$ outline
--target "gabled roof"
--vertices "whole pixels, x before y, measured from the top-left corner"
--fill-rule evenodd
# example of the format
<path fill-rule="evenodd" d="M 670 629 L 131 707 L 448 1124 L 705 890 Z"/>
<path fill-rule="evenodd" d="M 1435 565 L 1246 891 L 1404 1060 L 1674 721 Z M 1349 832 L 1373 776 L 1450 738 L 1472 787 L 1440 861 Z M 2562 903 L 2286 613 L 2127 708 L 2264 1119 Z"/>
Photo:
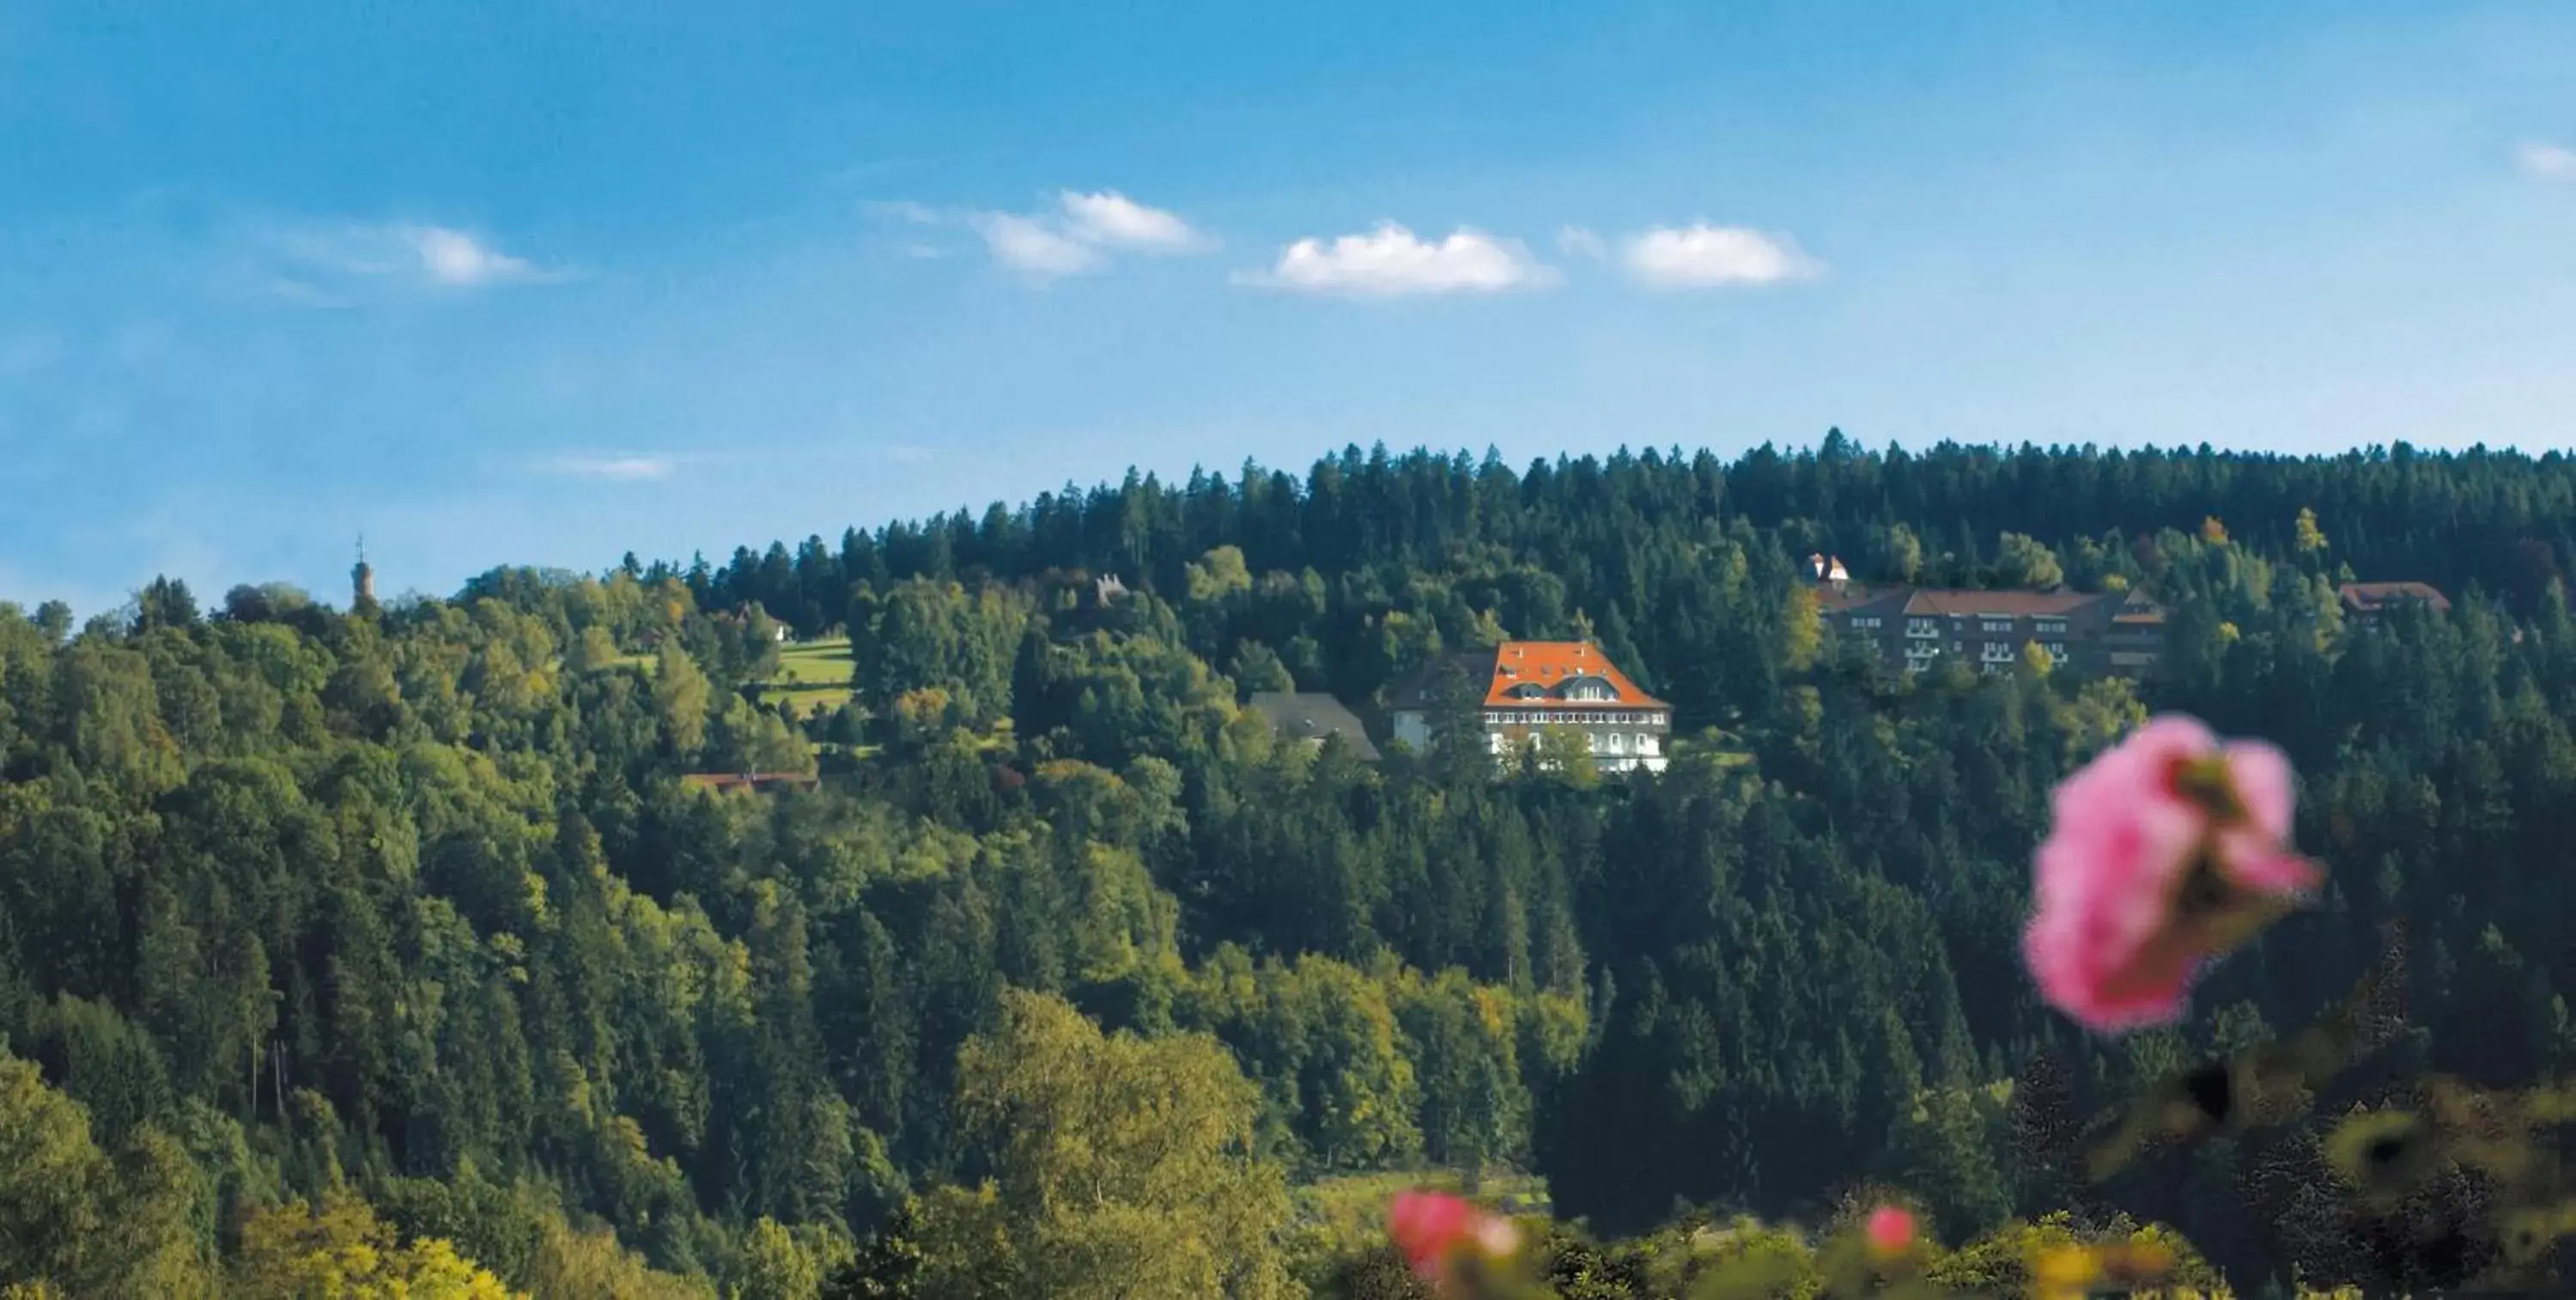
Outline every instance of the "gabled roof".
<path fill-rule="evenodd" d="M 2116 617 L 2161 617 L 2162 610 L 2141 593 L 2091 593 L 2062 588 L 2044 591 L 2009 589 L 1933 589 L 1902 587 L 1866 590 L 1853 587 L 1817 592 L 1818 608 L 1825 613 L 1873 612 L 1888 615 L 1972 617 L 1987 615 L 2006 617 L 2063 617 L 2107 602 L 2116 605 Z"/>
<path fill-rule="evenodd" d="M 1380 756 L 1359 719 L 1333 695 L 1321 693 L 1256 692 L 1250 699 L 1250 707 L 1265 717 L 1280 735 L 1319 742 L 1327 735 L 1340 735 L 1360 759 L 1375 760 Z"/>
<path fill-rule="evenodd" d="M 1483 703 L 1488 707 L 1541 708 L 1615 707 L 1670 708 L 1667 703 L 1648 694 L 1607 658 L 1596 644 L 1570 641 L 1510 641 L 1492 650 L 1456 655 L 1428 666 L 1392 695 L 1396 707 L 1426 706 L 1443 670 L 1454 664 L 1472 683 L 1484 683 Z M 1563 692 L 1570 683 L 1592 681 L 1606 685 L 1615 697 L 1607 702 L 1567 698 Z M 1528 695 L 1514 693 L 1529 686 L 1539 688 Z"/>
<path fill-rule="evenodd" d="M 2447 612 L 2452 605 L 2444 594 L 2429 584 L 2416 581 L 2390 581 L 2386 582 L 2358 582 L 2341 584 L 2338 589 L 2339 598 L 2348 607 L 2358 612 L 2374 612 L 2393 603 L 2420 602 L 2439 612 Z"/>
<path fill-rule="evenodd" d="M 1812 587 L 1819 610 L 1826 613 L 1844 612 L 1906 595 L 1910 589 L 1905 588 L 1873 589 L 1860 584 L 1836 583 Z"/>
<path fill-rule="evenodd" d="M 1987 614 L 2010 617 L 2035 617 L 2062 616 L 2102 601 L 2103 595 L 2066 590 L 2041 591 L 2000 590 L 1921 590 L 1907 603 L 1906 612 L 1974 617 Z"/>

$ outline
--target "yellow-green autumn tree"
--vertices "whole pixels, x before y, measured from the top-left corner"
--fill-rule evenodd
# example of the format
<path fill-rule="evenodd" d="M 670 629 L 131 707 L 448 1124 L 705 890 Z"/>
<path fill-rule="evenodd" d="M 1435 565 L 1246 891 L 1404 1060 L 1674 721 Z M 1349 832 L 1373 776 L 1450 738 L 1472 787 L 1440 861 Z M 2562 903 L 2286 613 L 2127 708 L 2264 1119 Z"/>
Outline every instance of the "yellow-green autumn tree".
<path fill-rule="evenodd" d="M 919 1221 L 922 1295 L 1078 1300 L 1148 1295 L 1176 1300 L 1271 1300 L 1299 1295 L 1283 1255 L 1289 1208 L 1283 1175 L 1252 1149 L 1259 1094 L 1216 1040 L 1196 1033 L 1146 1040 L 1124 1033 L 1108 1035 L 1060 998 L 1012 990 L 997 1031 L 968 1041 L 959 1058 L 958 1110 L 988 1159 L 992 1177 L 977 1189 L 944 1188 L 924 1200 Z"/>
<path fill-rule="evenodd" d="M 692 756 L 704 743 L 709 711 L 713 701 L 713 689 L 703 671 L 675 639 L 666 639 L 658 650 L 653 679 L 653 696 L 659 721 L 674 753 Z"/>
<path fill-rule="evenodd" d="M 365 1202 L 345 1193 L 334 1193 L 316 1209 L 299 1200 L 257 1213 L 244 1223 L 235 1274 L 242 1293 L 278 1300 L 524 1300 L 524 1296 L 461 1255 L 443 1238 L 423 1238 L 401 1245 L 393 1228 L 381 1222 Z"/>
<path fill-rule="evenodd" d="M 533 1294 L 551 1300 L 714 1300 L 714 1288 L 703 1280 L 657 1271 L 620 1244 L 613 1230 L 576 1230 L 556 1215 L 546 1222 L 524 1279 Z"/>
<path fill-rule="evenodd" d="M 67 1295 L 115 1300 L 126 1297 L 180 1300 L 212 1294 L 209 1252 L 191 1222 L 204 1186 L 179 1144 L 149 1126 L 137 1130 L 113 1159 L 94 1142 L 86 1108 L 45 1083 L 37 1066 L 0 1051 L 0 1288 L 18 1288 L 27 1296 Z"/>

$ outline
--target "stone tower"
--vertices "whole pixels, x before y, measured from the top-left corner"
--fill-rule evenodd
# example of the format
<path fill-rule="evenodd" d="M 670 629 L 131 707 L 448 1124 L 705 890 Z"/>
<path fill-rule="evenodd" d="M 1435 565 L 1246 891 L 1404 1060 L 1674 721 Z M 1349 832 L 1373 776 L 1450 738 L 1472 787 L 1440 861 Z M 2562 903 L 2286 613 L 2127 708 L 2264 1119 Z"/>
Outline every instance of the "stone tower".
<path fill-rule="evenodd" d="M 352 571 L 354 605 L 363 607 L 375 603 L 375 594 L 373 582 L 373 571 L 364 558 L 363 536 L 358 542 L 358 557 Z"/>

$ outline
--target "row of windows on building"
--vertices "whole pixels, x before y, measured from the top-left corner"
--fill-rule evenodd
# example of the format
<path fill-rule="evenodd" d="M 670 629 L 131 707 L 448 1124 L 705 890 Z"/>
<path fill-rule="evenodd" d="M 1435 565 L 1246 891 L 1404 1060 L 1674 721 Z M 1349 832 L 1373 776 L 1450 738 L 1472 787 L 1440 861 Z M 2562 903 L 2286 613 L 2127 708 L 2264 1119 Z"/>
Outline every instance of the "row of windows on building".
<path fill-rule="evenodd" d="M 1938 616 L 1909 616 L 1905 632 L 1909 638 L 1936 639 L 1942 635 L 1941 620 Z M 2038 637 L 2063 636 L 2067 630 L 2067 621 L 2061 617 L 2039 617 L 2033 619 L 2033 635 Z M 1978 630 L 1983 634 L 2009 634 L 2015 631 L 2016 620 L 2009 617 L 1980 617 Z M 1882 617 L 1874 615 L 1853 615 L 1847 621 L 1853 630 L 1877 630 L 1883 626 Z"/>
<path fill-rule="evenodd" d="M 1588 738 L 1588 747 L 1593 754 L 1626 755 L 1652 756 L 1658 752 L 1656 738 L 1650 733 L 1638 733 L 1633 738 L 1625 732 L 1591 733 Z M 1501 732 L 1491 732 L 1489 736 L 1489 747 L 1496 753 L 1502 753 L 1513 743 Z"/>
<path fill-rule="evenodd" d="M 1650 714 L 1573 710 L 1518 711 L 1511 710 L 1489 711 L 1483 716 L 1486 726 L 1610 725 L 1664 726 L 1669 722 L 1667 716 L 1659 712 Z"/>
<path fill-rule="evenodd" d="M 1988 666 L 2013 664 L 2019 661 L 2020 649 L 2010 642 L 1989 642 L 1981 644 L 1979 661 Z M 1918 666 L 1943 654 L 1942 648 L 1936 643 L 1907 646 L 1905 653 L 1910 665 Z M 2062 642 L 2040 643 L 2053 662 L 2063 663 L 2067 656 L 2067 646 Z M 1954 641 L 1949 648 L 1950 653 L 1964 654 L 1964 643 Z"/>

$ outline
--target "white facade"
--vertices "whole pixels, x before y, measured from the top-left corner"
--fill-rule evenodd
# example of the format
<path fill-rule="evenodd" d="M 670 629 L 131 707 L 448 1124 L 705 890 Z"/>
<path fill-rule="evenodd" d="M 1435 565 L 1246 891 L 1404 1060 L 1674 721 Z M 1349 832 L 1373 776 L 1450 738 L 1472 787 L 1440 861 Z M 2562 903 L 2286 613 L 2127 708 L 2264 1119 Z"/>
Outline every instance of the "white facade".
<path fill-rule="evenodd" d="M 1599 771 L 1617 773 L 1643 768 L 1660 774 L 1669 763 L 1654 725 L 1669 725 L 1669 716 L 1658 712 L 1617 713 L 1567 710 L 1537 714 L 1536 727 L 1560 729 L 1583 737 Z M 1489 746 L 1499 757 L 1509 754 L 1514 744 L 1511 729 L 1530 736 L 1532 723 L 1504 724 L 1496 719 L 1514 716 L 1513 710 L 1488 710 L 1485 715 Z"/>
<path fill-rule="evenodd" d="M 1661 711 L 1633 711 L 1488 708 L 1481 713 L 1488 750 L 1502 762 L 1538 728 L 1562 727 L 1584 737 L 1598 768 L 1605 772 L 1625 772 L 1639 768 L 1660 773 L 1669 763 L 1657 727 L 1669 728 L 1669 714 Z M 1433 740 L 1428 715 L 1423 711 L 1405 710 L 1391 714 L 1392 738 L 1418 751 L 1427 750 Z"/>

